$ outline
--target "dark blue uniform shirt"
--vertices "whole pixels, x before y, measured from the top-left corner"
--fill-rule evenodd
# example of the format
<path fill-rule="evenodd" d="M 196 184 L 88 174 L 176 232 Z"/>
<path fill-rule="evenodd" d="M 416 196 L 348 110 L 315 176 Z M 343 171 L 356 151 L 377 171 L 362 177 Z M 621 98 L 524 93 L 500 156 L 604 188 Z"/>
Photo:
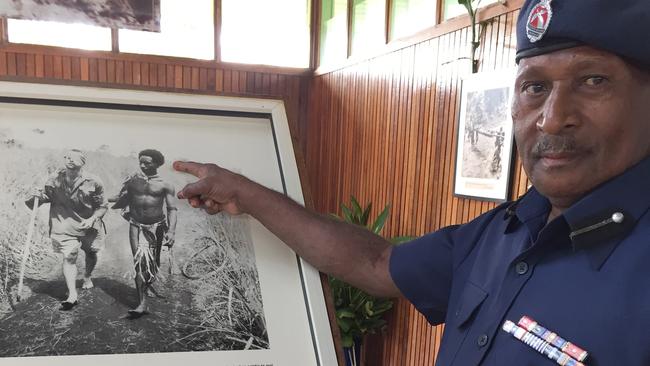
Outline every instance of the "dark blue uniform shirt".
<path fill-rule="evenodd" d="M 650 216 L 650 157 L 640 163 L 598 187 L 558 217 L 547 224 L 550 202 L 533 188 L 514 204 L 504 204 L 464 225 L 448 227 L 394 249 L 390 265 L 392 277 L 402 292 L 432 324 L 446 323 L 445 329 L 437 362 L 438 366 L 552 365 L 557 364 L 501 329 L 505 319 L 516 322 L 525 315 L 590 353 L 584 363 L 589 366 L 650 365 Z M 623 223 L 607 222 L 616 211 L 624 215 Z"/>

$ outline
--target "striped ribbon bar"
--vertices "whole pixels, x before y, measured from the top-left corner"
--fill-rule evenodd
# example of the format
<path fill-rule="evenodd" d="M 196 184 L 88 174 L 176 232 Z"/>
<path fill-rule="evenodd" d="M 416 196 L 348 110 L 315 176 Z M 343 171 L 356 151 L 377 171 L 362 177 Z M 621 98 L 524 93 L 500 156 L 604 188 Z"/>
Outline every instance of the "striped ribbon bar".
<path fill-rule="evenodd" d="M 566 353 L 555 347 L 548 342 L 542 339 L 523 328 L 511 321 L 507 320 L 503 324 L 502 329 L 524 343 L 545 356 L 554 361 L 559 365 L 564 366 L 586 366 L 581 362 L 576 360 Z"/>
<path fill-rule="evenodd" d="M 533 319 L 524 315 L 519 321 L 518 325 L 523 328 L 539 337 L 568 354 L 575 359 L 582 362 L 587 358 L 588 354 L 589 353 L 572 343 L 567 341 L 556 334 L 545 328 L 538 323 Z"/>

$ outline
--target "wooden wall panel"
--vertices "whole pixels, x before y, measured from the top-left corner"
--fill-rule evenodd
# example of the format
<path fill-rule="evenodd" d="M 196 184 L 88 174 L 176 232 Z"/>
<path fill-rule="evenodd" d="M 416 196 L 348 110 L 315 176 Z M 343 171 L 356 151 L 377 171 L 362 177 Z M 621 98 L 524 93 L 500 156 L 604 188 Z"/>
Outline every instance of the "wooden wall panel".
<path fill-rule="evenodd" d="M 350 195 L 354 195 L 363 203 L 373 201 L 375 215 L 387 204 L 391 204 L 391 215 L 384 231 L 385 236 L 420 235 L 448 225 L 466 222 L 494 207 L 495 203 L 453 197 L 453 189 L 457 135 L 457 118 L 460 95 L 461 78 L 471 70 L 469 56 L 471 31 L 465 28 L 335 71 L 315 76 L 310 82 L 307 141 L 307 165 L 315 208 L 324 213 L 337 213 L 341 202 L 348 202 Z M 368 366 L 433 365 L 444 326 L 433 327 L 407 302 L 399 301 L 389 316 L 389 329 L 381 336 L 369 337 L 365 359 Z M 487 21 L 479 53 L 481 71 L 514 67 L 514 26 L 518 11 L 512 11 Z M 512 170 L 511 199 L 525 193 L 528 181 L 519 161 L 515 160 Z"/>
<path fill-rule="evenodd" d="M 124 55 L 107 52 L 87 52 L 50 47 L 7 44 L 0 44 L 0 80 L 20 81 L 40 83 L 69 84 L 87 86 L 189 93 L 283 99 L 294 140 L 294 147 L 304 153 L 306 126 L 306 100 L 310 74 L 302 72 L 284 71 L 280 68 L 250 72 L 250 67 L 240 70 L 234 65 L 151 56 Z"/>

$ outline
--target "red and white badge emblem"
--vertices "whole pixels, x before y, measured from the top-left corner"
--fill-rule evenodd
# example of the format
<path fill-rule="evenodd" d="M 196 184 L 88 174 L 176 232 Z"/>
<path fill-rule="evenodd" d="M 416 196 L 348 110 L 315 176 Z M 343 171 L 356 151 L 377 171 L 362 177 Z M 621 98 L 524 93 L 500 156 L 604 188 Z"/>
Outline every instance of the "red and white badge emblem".
<path fill-rule="evenodd" d="M 552 16 L 551 0 L 541 0 L 540 3 L 533 7 L 530 12 L 527 23 L 526 30 L 529 40 L 533 43 L 539 41 L 545 34 L 549 26 Z"/>

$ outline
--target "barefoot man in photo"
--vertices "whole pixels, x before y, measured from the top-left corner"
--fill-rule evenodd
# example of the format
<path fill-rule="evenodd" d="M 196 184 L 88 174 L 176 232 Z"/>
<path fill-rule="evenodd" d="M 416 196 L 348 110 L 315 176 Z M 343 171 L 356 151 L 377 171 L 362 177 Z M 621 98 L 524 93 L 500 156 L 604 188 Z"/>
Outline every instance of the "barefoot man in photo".
<path fill-rule="evenodd" d="M 49 233 L 54 251 L 63 255 L 62 269 L 68 292 L 67 299 L 61 303 L 61 310 L 70 310 L 78 304 L 78 294 L 76 288 L 77 269 L 76 265 L 79 249 L 85 251 L 85 262 L 86 266 L 82 288 L 87 289 L 94 287 L 91 276 L 98 259 L 97 253 L 103 248 L 104 244 L 106 231 L 102 219 L 107 211 L 107 203 L 104 197 L 104 190 L 102 182 L 96 177 L 83 171 L 86 160 L 84 153 L 78 150 L 69 150 L 64 157 L 64 168 L 57 171 L 49 178 L 43 189 L 38 188 L 26 202 L 27 207 L 33 207 L 34 199 L 39 198 L 39 204 L 50 203 Z"/>
<path fill-rule="evenodd" d="M 130 318 L 138 318 L 147 313 L 146 293 L 153 283 L 159 270 L 162 245 L 172 247 L 174 243 L 177 214 L 177 209 L 174 202 L 174 189 L 172 185 L 162 180 L 157 173 L 158 168 L 164 164 L 164 156 L 158 150 L 148 149 L 139 152 L 139 163 L 141 171 L 131 176 L 124 182 L 120 192 L 117 196 L 108 200 L 116 203 L 111 207 L 124 209 L 123 216 L 129 223 L 129 240 L 134 257 L 135 281 L 139 299 L 139 305 L 134 309 L 128 310 Z M 139 241 L 141 237 L 145 238 L 143 242 Z"/>

